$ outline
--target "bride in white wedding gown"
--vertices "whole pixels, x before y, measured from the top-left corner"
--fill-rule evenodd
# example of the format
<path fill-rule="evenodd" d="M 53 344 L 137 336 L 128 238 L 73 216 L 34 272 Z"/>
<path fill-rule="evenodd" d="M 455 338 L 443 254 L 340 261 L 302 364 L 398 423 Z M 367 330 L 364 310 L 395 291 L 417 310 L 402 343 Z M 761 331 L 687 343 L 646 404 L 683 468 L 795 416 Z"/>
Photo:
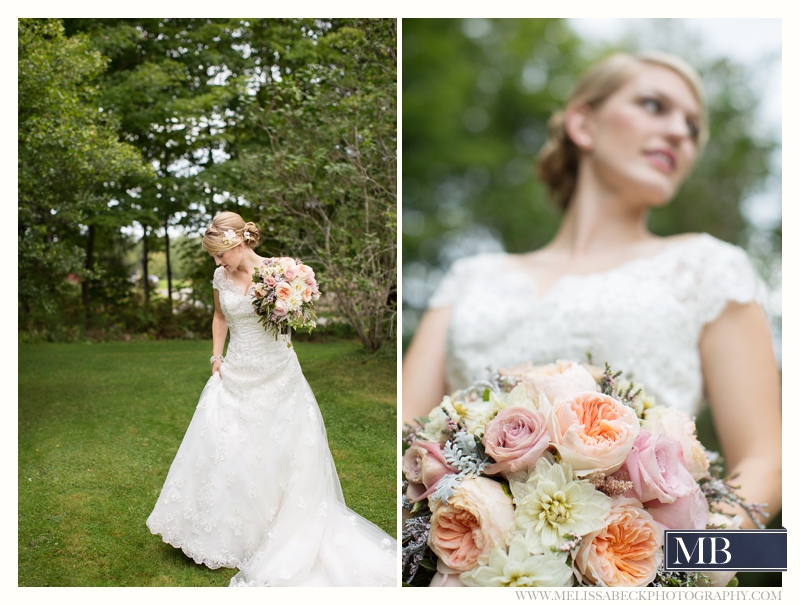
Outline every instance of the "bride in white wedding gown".
<path fill-rule="evenodd" d="M 729 473 L 739 473 L 740 493 L 749 503 L 768 503 L 771 517 L 781 508 L 781 444 L 779 376 L 762 302 L 763 288 L 744 251 L 704 233 L 657 237 L 647 230 L 648 210 L 670 202 L 690 171 L 708 134 L 700 79 L 691 67 L 673 56 L 653 53 L 639 56 L 616 55 L 592 68 L 578 83 L 565 110 L 552 117 L 548 140 L 539 156 L 539 173 L 564 211 L 563 221 L 553 240 L 542 249 L 526 254 L 484 254 L 457 261 L 437 288 L 403 362 L 403 421 L 426 415 L 448 393 L 486 377 L 487 367 L 497 369 L 527 362 L 542 364 L 562 359 L 585 361 L 588 352 L 594 363 L 631 373 L 659 402 L 695 414 L 706 394 Z"/>
<path fill-rule="evenodd" d="M 216 216 L 202 243 L 219 265 L 213 276 L 216 310 L 214 314 L 212 372 L 147 525 L 151 531 L 209 568 L 229 567 L 241 570 L 231 581 L 231 586 L 396 586 L 396 540 L 346 507 L 318 406 L 299 365 L 294 349 L 283 339 L 278 340 L 259 323 L 252 304 L 252 270 L 262 261 L 252 249 L 258 242 L 258 229 L 232 212 Z M 228 329 L 231 339 L 224 361 L 222 355 Z"/>

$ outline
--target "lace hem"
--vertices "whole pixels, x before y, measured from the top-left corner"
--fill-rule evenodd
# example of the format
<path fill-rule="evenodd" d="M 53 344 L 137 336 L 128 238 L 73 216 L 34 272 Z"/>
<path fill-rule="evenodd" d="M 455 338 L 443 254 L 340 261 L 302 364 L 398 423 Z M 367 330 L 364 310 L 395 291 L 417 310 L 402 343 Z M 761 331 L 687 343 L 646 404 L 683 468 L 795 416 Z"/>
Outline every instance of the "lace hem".
<path fill-rule="evenodd" d="M 164 543 L 168 544 L 175 548 L 181 549 L 187 557 L 191 558 L 195 563 L 206 566 L 212 570 L 223 568 L 239 569 L 244 561 L 232 556 L 222 558 L 205 556 L 201 550 L 195 549 L 190 546 L 183 541 L 178 539 L 173 540 L 166 537 L 157 524 L 151 523 L 148 519 L 147 526 L 153 535 L 159 535 Z"/>

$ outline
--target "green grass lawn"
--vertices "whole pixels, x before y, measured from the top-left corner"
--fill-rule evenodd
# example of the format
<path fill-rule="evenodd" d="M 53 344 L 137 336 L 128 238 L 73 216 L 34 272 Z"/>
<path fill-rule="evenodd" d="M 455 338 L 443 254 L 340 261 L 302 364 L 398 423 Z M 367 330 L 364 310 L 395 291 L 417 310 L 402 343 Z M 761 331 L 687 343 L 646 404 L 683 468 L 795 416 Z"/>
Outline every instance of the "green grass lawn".
<path fill-rule="evenodd" d="M 236 570 L 207 570 L 149 532 L 145 525 L 209 374 L 210 342 L 182 341 L 132 343 L 20 345 L 19 349 L 18 468 L 18 583 L 22 586 L 225 586 Z M 307 380 L 315 393 L 325 421 L 330 445 L 348 506 L 396 536 L 396 363 L 393 355 L 366 356 L 355 342 L 344 341 L 329 343 L 294 343 Z"/>

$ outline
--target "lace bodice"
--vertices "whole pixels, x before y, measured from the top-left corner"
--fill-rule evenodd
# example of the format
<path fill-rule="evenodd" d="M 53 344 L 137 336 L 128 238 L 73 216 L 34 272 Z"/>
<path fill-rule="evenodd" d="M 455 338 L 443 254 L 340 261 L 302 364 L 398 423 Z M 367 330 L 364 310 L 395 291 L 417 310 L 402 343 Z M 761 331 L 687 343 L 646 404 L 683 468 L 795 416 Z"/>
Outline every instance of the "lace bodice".
<path fill-rule="evenodd" d="M 450 390 L 461 388 L 487 375 L 487 368 L 497 369 L 523 362 L 546 363 L 561 359 L 586 361 L 588 353 L 596 366 L 606 362 L 644 384 L 659 402 L 696 415 L 702 402 L 703 386 L 698 342 L 704 326 L 718 317 L 729 301 L 763 303 L 766 290 L 743 250 L 706 234 L 674 242 L 652 257 L 633 260 L 610 270 L 590 274 L 562 276 L 546 293 L 540 294 L 531 275 L 518 268 L 508 255 L 493 253 L 457 260 L 429 302 L 429 308 L 452 306 L 447 336 L 447 379 Z"/>
<path fill-rule="evenodd" d="M 220 306 L 226 319 L 230 336 L 226 357 L 226 364 L 234 364 L 243 369 L 250 368 L 254 370 L 254 376 L 270 369 L 274 364 L 276 356 L 282 359 L 287 356 L 294 356 L 293 350 L 286 347 L 287 337 L 276 338 L 259 323 L 259 317 L 254 311 L 252 293 L 253 285 L 249 287 L 246 293 L 228 278 L 223 267 L 218 267 L 213 275 L 212 285 L 219 292 Z M 241 385 L 246 388 L 248 384 Z"/>

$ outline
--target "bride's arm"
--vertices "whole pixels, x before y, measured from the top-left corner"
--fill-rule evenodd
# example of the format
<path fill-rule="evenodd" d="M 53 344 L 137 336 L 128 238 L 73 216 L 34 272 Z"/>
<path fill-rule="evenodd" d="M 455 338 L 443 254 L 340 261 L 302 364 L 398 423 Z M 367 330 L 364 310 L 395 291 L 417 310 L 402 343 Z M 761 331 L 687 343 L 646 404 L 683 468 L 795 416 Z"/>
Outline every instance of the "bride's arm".
<path fill-rule="evenodd" d="M 214 289 L 214 295 L 215 309 L 212 321 L 212 339 L 213 343 L 212 350 L 212 355 L 216 357 L 222 356 L 227 335 L 228 329 L 227 322 L 220 306 L 219 295 L 218 290 Z M 211 374 L 221 369 L 222 362 L 218 360 L 212 364 Z"/>
<path fill-rule="evenodd" d="M 411 423 L 414 418 L 425 416 L 437 405 L 447 393 L 445 373 L 446 345 L 446 332 L 450 316 L 450 307 L 442 307 L 429 310 L 424 315 L 403 360 L 402 373 L 402 418 L 404 423 Z"/>
<path fill-rule="evenodd" d="M 704 329 L 700 344 L 704 379 L 717 434 L 720 441 L 729 474 L 739 472 L 739 478 L 732 483 L 742 486 L 739 492 L 748 503 L 769 503 L 770 520 L 781 509 L 781 417 L 780 380 L 767 321 L 762 309 L 755 303 L 743 304 L 729 303 L 721 315 Z M 753 526 L 745 516 L 747 528 Z"/>

